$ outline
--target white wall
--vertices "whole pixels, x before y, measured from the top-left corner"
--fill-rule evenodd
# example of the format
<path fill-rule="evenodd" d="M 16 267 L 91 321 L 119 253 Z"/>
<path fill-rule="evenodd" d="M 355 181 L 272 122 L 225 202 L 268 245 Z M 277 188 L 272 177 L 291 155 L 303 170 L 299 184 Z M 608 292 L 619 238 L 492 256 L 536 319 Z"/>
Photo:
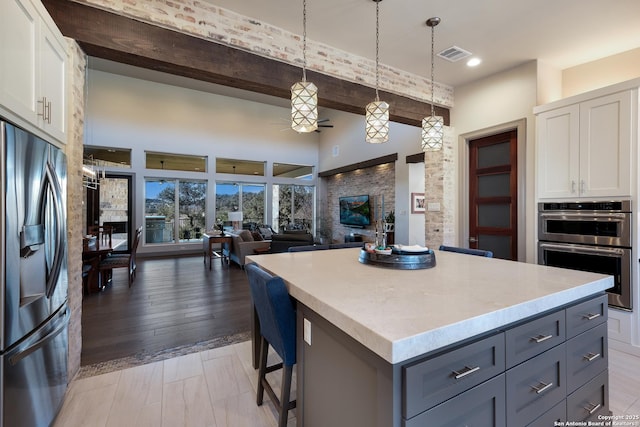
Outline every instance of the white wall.
<path fill-rule="evenodd" d="M 319 159 L 319 171 L 325 171 L 396 153 L 399 155 L 395 166 L 396 174 L 395 214 L 396 212 L 395 242 L 401 244 L 407 244 L 414 241 L 424 245 L 424 216 L 421 225 L 416 227 L 416 215 L 410 215 L 410 192 L 417 192 L 416 188 L 421 188 L 424 192 L 424 174 L 419 176 L 410 172 L 410 164 L 406 164 L 406 156 L 416 154 L 421 152 L 420 140 L 421 136 L 421 128 L 417 127 L 391 122 L 388 142 L 381 144 L 370 144 L 365 141 L 365 123 L 364 116 L 331 110 L 319 115 L 322 117 L 329 117 L 335 128 L 322 131 L 320 140 Z"/>
<path fill-rule="evenodd" d="M 144 212 L 144 177 L 208 179 L 207 224 L 212 223 L 215 196 L 214 183 L 216 179 L 235 179 L 231 174 L 215 174 L 215 157 L 267 161 L 267 177 L 242 176 L 238 181 L 272 183 L 271 173 L 273 162 L 309 165 L 317 165 L 320 134 L 314 133 L 301 135 L 289 129 L 290 111 L 285 108 L 248 101 L 92 70 L 89 72 L 88 103 L 86 118 L 85 144 L 94 146 L 132 148 L 132 167 L 129 171 L 135 174 L 135 225 L 142 225 Z M 145 151 L 208 156 L 208 173 L 150 170 L 145 169 Z M 167 251 L 157 246 L 140 248 L 140 253 Z M 190 250 L 184 245 L 176 245 L 181 250 Z M 286 179 L 278 179 L 279 183 L 291 183 Z M 268 191 L 266 204 L 270 206 L 270 195 Z M 305 183 L 315 185 L 315 181 Z"/>
<path fill-rule="evenodd" d="M 519 160 L 519 175 L 518 190 L 520 194 L 518 218 L 525 219 L 524 229 L 519 237 L 520 259 L 535 263 L 535 200 L 534 196 L 535 170 L 535 118 L 533 111 L 537 97 L 537 63 L 532 61 L 523 65 L 455 89 L 455 108 L 451 110 L 453 128 L 458 136 L 458 152 L 456 168 L 459 172 L 459 187 L 465 188 L 468 181 L 467 168 L 468 151 L 466 141 L 471 137 L 475 138 L 498 133 L 502 130 L 518 128 Z M 457 191 L 458 206 L 459 230 L 466 230 L 468 221 L 468 204 L 466 196 L 458 187 L 450 191 Z M 461 231 L 458 236 L 461 244 L 469 237 Z"/>
<path fill-rule="evenodd" d="M 562 92 L 563 98 L 587 92 L 596 89 L 623 82 L 640 77 L 640 48 L 632 50 L 563 70 L 562 73 Z"/>

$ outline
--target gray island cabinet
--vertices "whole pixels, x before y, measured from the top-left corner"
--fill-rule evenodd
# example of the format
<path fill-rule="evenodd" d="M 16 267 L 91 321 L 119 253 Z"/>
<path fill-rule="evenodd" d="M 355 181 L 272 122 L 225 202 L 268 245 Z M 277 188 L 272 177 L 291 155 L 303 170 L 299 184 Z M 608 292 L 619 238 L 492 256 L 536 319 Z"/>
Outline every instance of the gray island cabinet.
<path fill-rule="evenodd" d="M 297 304 L 298 327 L 297 402 L 297 427 L 398 427 L 475 425 L 480 426 L 550 426 L 556 421 L 581 421 L 608 414 L 607 300 L 604 291 L 614 284 L 610 276 L 474 256 L 436 251 L 437 267 L 409 272 L 359 264 L 357 248 L 336 250 L 251 256 L 250 261 L 283 278 Z"/>

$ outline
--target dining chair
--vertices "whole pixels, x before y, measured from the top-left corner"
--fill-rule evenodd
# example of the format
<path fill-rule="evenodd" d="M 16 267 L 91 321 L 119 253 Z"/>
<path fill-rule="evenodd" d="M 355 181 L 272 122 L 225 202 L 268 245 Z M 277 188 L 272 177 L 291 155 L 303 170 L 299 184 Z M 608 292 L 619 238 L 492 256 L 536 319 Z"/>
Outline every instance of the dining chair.
<path fill-rule="evenodd" d="M 142 233 L 142 227 L 139 227 L 135 233 L 130 253 L 126 254 L 112 254 L 101 260 L 98 267 L 103 279 L 103 283 L 107 283 L 108 276 L 114 268 L 129 268 L 128 281 L 128 285 L 130 288 L 135 279 L 137 267 L 136 262 L 136 255 Z"/>
<path fill-rule="evenodd" d="M 87 231 L 89 235 L 95 236 L 98 248 L 103 247 L 112 247 L 112 242 L 113 226 L 109 225 L 104 225 L 100 226 L 96 225 L 92 225 L 94 226 L 89 226 Z"/>
<path fill-rule="evenodd" d="M 262 405 L 265 390 L 279 414 L 278 427 L 285 427 L 287 423 L 288 411 L 296 407 L 296 400 L 290 401 L 290 396 L 293 367 L 296 362 L 296 319 L 295 310 L 287 289 L 282 278 L 270 274 L 255 264 L 247 264 L 245 268 L 249 281 L 251 297 L 259 320 L 261 337 L 260 348 L 259 373 L 256 402 L 258 406 Z M 272 387 L 267 381 L 266 374 L 277 370 L 282 369 L 281 391 L 279 399 L 276 395 Z M 267 358 L 270 345 L 280 357 L 282 362 L 267 367 Z"/>
<path fill-rule="evenodd" d="M 440 251 L 446 251 L 459 253 L 471 255 L 482 256 L 491 258 L 494 256 L 492 251 L 477 249 L 465 248 L 449 246 L 441 245 L 439 248 Z"/>

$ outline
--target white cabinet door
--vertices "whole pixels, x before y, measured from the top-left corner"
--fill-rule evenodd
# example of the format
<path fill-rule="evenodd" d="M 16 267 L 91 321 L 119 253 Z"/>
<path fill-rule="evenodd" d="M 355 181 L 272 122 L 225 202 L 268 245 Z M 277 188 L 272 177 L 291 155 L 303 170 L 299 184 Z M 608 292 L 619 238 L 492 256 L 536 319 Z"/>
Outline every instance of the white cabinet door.
<path fill-rule="evenodd" d="M 40 101 L 44 104 L 46 108 L 44 117 L 40 117 L 41 126 L 46 132 L 55 137 L 62 142 L 66 142 L 66 66 L 67 60 L 65 47 L 62 40 L 51 30 L 44 23 L 41 27 L 40 50 L 40 80 L 41 84 Z"/>
<path fill-rule="evenodd" d="M 637 88 L 599 97 L 571 105 L 543 112 L 537 115 L 537 168 L 538 198 L 545 199 L 631 197 L 632 141 L 634 137 L 634 127 L 637 123 L 633 106 L 637 101 Z"/>
<path fill-rule="evenodd" d="M 587 197 L 614 196 L 631 196 L 631 168 L 632 110 L 631 106 L 634 91 L 626 91 L 587 101 L 580 104 L 580 195 Z"/>
<path fill-rule="evenodd" d="M 567 107 L 556 109 L 539 114 L 537 118 L 538 182 L 538 198 L 565 198 L 578 196 L 579 172 L 579 105 L 572 105 Z"/>
<path fill-rule="evenodd" d="M 37 95 L 39 90 L 36 72 L 37 62 L 37 52 L 39 17 L 37 12 L 30 2 L 17 0 L 3 0 L 0 16 L 0 104 L 15 114 L 33 123 L 37 122 Z"/>

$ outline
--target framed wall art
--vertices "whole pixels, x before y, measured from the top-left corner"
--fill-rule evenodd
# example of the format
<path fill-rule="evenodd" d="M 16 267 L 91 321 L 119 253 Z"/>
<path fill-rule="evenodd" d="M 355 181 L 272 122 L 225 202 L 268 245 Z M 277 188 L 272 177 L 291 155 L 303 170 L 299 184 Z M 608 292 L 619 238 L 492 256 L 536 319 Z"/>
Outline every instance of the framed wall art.
<path fill-rule="evenodd" d="M 424 193 L 411 193 L 411 213 L 413 214 L 420 213 L 424 213 L 425 211 L 425 198 Z"/>

